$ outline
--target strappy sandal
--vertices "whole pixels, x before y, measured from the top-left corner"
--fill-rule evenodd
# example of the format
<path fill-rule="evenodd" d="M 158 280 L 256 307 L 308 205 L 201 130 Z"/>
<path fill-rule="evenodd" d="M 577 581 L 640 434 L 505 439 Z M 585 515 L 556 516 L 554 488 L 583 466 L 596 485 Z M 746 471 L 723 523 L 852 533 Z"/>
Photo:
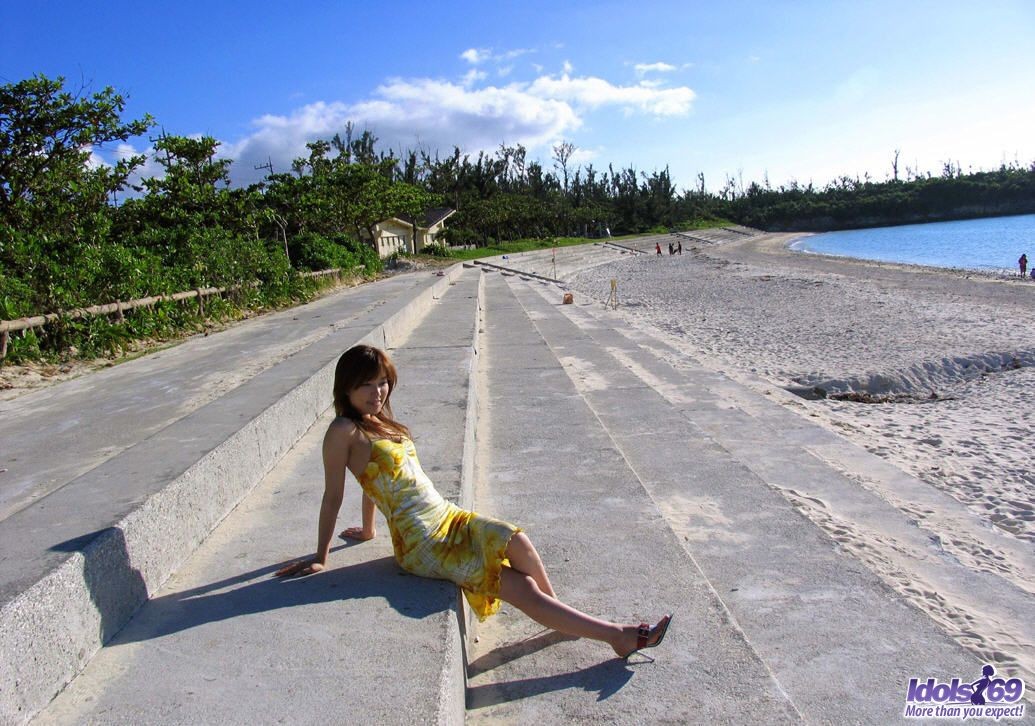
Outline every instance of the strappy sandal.
<path fill-rule="evenodd" d="M 654 662 L 654 658 L 643 653 L 643 649 L 657 647 L 663 640 L 672 621 L 672 614 L 666 614 L 658 624 L 658 636 L 655 642 L 648 644 L 648 641 L 652 634 L 652 631 L 648 623 L 643 622 L 638 626 L 637 635 L 637 643 L 636 648 L 624 657 L 625 661 L 635 654 L 639 654 L 650 662 Z"/>

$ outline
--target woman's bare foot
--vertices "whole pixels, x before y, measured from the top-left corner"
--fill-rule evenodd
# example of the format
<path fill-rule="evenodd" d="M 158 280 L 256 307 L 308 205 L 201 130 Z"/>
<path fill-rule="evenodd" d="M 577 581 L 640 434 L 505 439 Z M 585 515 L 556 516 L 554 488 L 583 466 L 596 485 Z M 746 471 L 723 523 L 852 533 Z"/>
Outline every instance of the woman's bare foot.
<path fill-rule="evenodd" d="M 619 658 L 626 658 L 638 650 L 656 646 L 664 636 L 667 631 L 672 615 L 666 615 L 650 630 L 645 642 L 641 646 L 640 642 L 638 625 L 624 626 L 619 640 L 611 645 Z"/>
<path fill-rule="evenodd" d="M 366 541 L 372 539 L 376 536 L 376 532 L 366 532 L 360 527 L 349 527 L 340 532 L 339 537 L 343 539 L 351 539 L 361 541 Z"/>
<path fill-rule="evenodd" d="M 275 576 L 279 578 L 284 578 L 308 575 L 317 573 L 323 571 L 326 567 L 325 563 L 313 559 L 311 560 L 304 560 L 295 562 L 281 568 L 275 572 Z"/>

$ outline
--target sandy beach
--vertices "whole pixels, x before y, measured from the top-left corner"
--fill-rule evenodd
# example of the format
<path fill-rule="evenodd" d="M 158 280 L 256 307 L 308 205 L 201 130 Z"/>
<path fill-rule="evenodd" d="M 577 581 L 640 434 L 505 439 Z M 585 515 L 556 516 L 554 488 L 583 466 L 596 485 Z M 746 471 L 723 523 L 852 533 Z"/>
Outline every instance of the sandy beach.
<path fill-rule="evenodd" d="M 810 414 L 816 414 L 837 431 L 966 504 L 979 517 L 1014 536 L 1035 543 L 1035 283 L 973 273 L 824 257 L 785 249 L 792 235 L 768 235 L 714 246 L 686 246 L 684 256 L 641 256 L 582 271 L 571 278 L 574 289 L 598 297 L 612 277 L 619 279 L 623 306 L 630 316 L 673 335 L 691 355 L 749 385 L 770 384 L 821 400 L 804 400 Z"/>
<path fill-rule="evenodd" d="M 770 234 L 715 244 L 685 244 L 683 256 L 647 255 L 626 258 L 564 276 L 576 293 L 606 300 L 611 278 L 618 279 L 621 313 L 631 324 L 662 332 L 669 342 L 693 359 L 783 403 L 929 485 L 933 498 L 946 493 L 966 506 L 967 517 L 950 517 L 845 466 L 845 473 L 893 505 L 938 543 L 940 550 L 976 571 L 996 572 L 1013 582 L 1026 597 L 1035 591 L 1035 505 L 1035 283 L 1006 276 L 819 256 L 786 249 L 795 235 Z M 1035 669 L 1035 649 L 1022 624 L 994 622 L 968 594 L 925 581 L 925 573 L 905 564 L 900 544 L 850 521 L 832 519 L 826 503 L 797 495 L 789 481 L 785 493 L 806 515 L 981 657 L 1000 658 L 1030 673 Z"/>

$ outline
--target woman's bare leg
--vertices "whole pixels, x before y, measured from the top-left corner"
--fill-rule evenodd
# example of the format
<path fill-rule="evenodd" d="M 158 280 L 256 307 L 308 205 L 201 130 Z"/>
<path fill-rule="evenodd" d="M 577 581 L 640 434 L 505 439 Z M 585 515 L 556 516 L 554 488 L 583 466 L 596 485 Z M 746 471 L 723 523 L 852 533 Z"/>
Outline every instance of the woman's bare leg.
<path fill-rule="evenodd" d="M 501 573 L 500 598 L 518 608 L 538 623 L 562 633 L 607 642 L 621 658 L 636 650 L 638 625 L 622 625 L 598 619 L 581 612 L 544 593 L 532 576 L 504 566 Z M 652 637 L 648 639 L 648 644 L 656 642 L 658 626 L 652 629 Z"/>
<path fill-rule="evenodd" d="M 510 563 L 512 568 L 524 574 L 531 576 L 541 592 L 552 597 L 556 598 L 556 594 L 550 582 L 544 566 L 537 551 L 528 537 L 523 532 L 518 532 L 511 537 L 505 552 L 506 556 Z"/>

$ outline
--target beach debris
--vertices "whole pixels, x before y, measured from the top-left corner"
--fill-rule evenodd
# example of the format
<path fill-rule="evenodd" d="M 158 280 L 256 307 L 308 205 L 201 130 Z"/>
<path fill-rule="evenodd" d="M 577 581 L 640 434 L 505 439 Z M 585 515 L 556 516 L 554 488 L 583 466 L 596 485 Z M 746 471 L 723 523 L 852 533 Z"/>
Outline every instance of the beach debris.
<path fill-rule="evenodd" d="M 785 390 L 806 400 L 821 400 L 827 398 L 827 394 L 825 390 L 819 387 L 795 386 L 786 386 Z"/>

